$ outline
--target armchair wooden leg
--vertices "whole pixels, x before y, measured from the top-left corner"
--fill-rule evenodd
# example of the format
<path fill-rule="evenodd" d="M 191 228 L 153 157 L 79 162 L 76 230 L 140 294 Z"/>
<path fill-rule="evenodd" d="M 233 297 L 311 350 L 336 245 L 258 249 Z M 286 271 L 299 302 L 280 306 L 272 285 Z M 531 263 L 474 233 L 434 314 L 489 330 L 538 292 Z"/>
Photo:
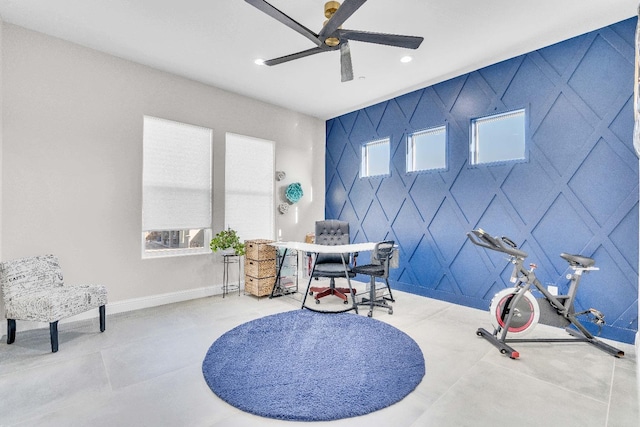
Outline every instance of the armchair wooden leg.
<path fill-rule="evenodd" d="M 8 319 L 7 338 L 7 344 L 11 344 L 15 341 L 16 325 L 16 320 L 14 319 Z"/>
<path fill-rule="evenodd" d="M 106 319 L 105 306 L 103 305 L 99 307 L 100 321 L 100 331 L 103 332 L 104 332 L 106 325 Z"/>
<path fill-rule="evenodd" d="M 58 321 L 56 321 L 50 323 L 50 330 L 51 344 L 52 352 L 57 352 L 58 350 L 58 331 L 57 327 L 58 325 Z"/>

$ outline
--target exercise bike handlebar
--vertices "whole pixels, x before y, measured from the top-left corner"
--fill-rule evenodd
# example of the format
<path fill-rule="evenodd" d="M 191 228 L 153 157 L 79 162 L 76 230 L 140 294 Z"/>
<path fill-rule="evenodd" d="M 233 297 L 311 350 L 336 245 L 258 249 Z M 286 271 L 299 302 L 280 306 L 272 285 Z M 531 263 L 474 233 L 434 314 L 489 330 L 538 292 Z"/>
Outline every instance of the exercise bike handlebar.
<path fill-rule="evenodd" d="M 527 253 L 518 249 L 513 241 L 506 237 L 497 238 L 490 235 L 483 229 L 479 228 L 467 233 L 467 236 L 472 243 L 483 248 L 505 253 L 511 256 L 524 260 L 528 255 Z"/>

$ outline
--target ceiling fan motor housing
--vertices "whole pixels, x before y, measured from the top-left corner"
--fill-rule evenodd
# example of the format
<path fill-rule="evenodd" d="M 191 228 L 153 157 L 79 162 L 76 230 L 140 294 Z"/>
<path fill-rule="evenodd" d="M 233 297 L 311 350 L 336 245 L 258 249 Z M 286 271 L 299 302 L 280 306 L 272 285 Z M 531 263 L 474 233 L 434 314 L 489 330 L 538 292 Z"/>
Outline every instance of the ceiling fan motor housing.
<path fill-rule="evenodd" d="M 324 21 L 323 25 L 326 25 L 328 21 L 330 19 L 340 6 L 340 3 L 336 1 L 327 1 L 324 6 L 324 14 L 327 19 L 327 21 Z M 339 38 L 333 37 L 327 37 L 324 42 L 325 44 L 332 47 L 337 46 L 340 42 Z"/>

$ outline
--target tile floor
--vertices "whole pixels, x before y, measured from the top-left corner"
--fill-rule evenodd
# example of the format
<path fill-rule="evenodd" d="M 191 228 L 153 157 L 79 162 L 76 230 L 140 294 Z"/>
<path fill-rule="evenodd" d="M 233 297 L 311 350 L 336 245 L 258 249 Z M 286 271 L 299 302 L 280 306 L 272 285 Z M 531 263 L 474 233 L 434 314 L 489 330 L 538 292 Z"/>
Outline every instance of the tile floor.
<path fill-rule="evenodd" d="M 299 302 L 291 297 L 257 299 L 249 295 L 218 296 L 109 316 L 105 333 L 98 333 L 97 320 L 60 324 L 60 352 L 51 354 L 47 329 L 17 332 L 16 342 L 9 347 L 4 336 L 0 345 L 0 426 L 271 426 L 309 424 L 266 419 L 242 412 L 220 400 L 206 385 L 201 372 L 201 362 L 209 346 L 226 331 L 242 323 L 262 316 L 299 308 Z M 626 352 L 626 358 L 616 359 L 585 343 L 554 344 L 519 344 L 520 360 L 512 360 L 500 354 L 492 345 L 474 334 L 479 326 L 489 327 L 487 312 L 395 291 L 394 315 L 378 308 L 373 317 L 398 327 L 412 337 L 421 346 L 426 362 L 426 375 L 415 391 L 395 405 L 361 417 L 312 424 L 355 427 L 389 426 L 542 426 L 619 427 L 639 425 L 639 375 L 635 349 L 630 345 L 614 343 Z M 563 331 L 540 324 L 533 333 L 566 336 Z M 325 308 L 340 305 L 325 299 L 322 303 Z M 359 315 L 366 315 L 367 309 L 361 309 Z"/>

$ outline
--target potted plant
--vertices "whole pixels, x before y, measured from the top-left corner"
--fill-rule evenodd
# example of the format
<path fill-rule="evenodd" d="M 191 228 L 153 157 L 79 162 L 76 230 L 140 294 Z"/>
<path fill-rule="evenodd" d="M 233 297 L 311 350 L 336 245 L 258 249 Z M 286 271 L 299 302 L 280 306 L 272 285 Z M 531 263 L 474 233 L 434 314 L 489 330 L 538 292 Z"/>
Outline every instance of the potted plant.
<path fill-rule="evenodd" d="M 213 252 L 221 251 L 224 253 L 233 253 L 240 256 L 245 254 L 245 245 L 240 240 L 236 231 L 230 228 L 223 230 L 216 234 L 210 243 L 210 247 Z"/>

